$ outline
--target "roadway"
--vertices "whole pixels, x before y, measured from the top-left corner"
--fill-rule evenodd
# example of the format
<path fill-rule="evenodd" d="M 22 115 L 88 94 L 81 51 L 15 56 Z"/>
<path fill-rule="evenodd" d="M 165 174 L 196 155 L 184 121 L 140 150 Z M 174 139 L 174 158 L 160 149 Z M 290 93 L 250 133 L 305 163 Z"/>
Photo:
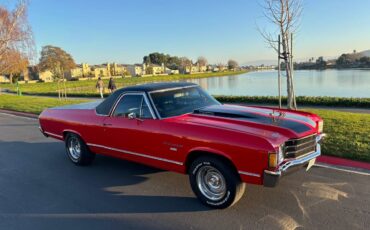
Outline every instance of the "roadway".
<path fill-rule="evenodd" d="M 211 210 L 201 205 L 191 191 L 187 176 L 160 170 L 129 162 L 101 156 L 97 157 L 93 165 L 88 167 L 77 167 L 67 159 L 63 143 L 43 136 L 38 130 L 38 124 L 36 120 L 0 114 L 0 229 L 143 229 L 289 229 L 367 229 L 370 224 L 370 176 L 324 168 L 314 167 L 307 173 L 303 170 L 282 179 L 278 187 L 272 189 L 254 185 L 247 185 L 246 192 L 240 202 L 227 210 Z"/>

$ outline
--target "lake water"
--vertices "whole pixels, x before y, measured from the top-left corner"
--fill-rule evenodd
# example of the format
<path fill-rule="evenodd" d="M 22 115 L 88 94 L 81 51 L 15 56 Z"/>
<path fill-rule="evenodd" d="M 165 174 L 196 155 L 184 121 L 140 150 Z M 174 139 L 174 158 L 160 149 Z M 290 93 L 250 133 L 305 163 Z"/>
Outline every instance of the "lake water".
<path fill-rule="evenodd" d="M 325 70 L 321 71 L 317 70 L 301 70 L 295 72 L 294 76 L 295 80 L 295 85 L 296 95 L 301 96 L 324 96 L 347 97 L 370 97 L 370 70 Z M 238 95 L 261 96 L 278 96 L 278 82 L 277 71 L 262 71 L 258 72 L 254 72 L 233 76 L 217 77 L 198 79 L 186 80 L 200 85 L 206 90 L 213 95 Z M 282 94 L 286 96 L 286 77 L 282 77 Z"/>

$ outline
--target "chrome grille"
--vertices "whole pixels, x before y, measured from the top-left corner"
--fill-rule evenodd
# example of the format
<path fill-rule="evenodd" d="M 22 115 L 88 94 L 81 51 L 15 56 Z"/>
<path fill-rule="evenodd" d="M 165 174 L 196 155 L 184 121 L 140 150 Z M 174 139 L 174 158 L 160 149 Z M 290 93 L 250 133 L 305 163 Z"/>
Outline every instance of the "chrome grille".
<path fill-rule="evenodd" d="M 296 158 L 309 153 L 316 151 L 316 135 L 313 135 L 305 137 L 298 139 L 291 139 L 285 142 L 284 147 L 284 154 L 285 158 Z"/>

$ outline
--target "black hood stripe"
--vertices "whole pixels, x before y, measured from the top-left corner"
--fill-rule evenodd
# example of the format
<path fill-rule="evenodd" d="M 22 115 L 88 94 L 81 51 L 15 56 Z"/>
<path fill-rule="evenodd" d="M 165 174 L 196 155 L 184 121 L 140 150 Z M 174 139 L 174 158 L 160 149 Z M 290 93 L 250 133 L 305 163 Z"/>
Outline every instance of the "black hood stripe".
<path fill-rule="evenodd" d="M 273 116 L 269 115 L 267 116 L 259 114 L 252 112 L 243 111 L 235 109 L 229 108 L 225 106 L 219 105 L 221 106 L 211 106 L 195 110 L 193 114 L 202 114 L 228 118 L 232 118 L 249 121 L 262 124 L 280 127 L 292 130 L 297 133 L 301 133 L 306 132 L 312 129 L 311 127 L 307 125 L 300 122 L 294 121 L 289 119 L 285 119 L 282 117 Z"/>

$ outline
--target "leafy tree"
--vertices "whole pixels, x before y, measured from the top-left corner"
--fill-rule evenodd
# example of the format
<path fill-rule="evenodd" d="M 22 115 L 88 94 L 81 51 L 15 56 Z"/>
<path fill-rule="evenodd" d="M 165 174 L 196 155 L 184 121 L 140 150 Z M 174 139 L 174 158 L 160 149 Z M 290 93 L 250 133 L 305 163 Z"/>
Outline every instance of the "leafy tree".
<path fill-rule="evenodd" d="M 17 51 L 15 50 L 9 50 L 3 54 L 3 58 L 1 59 L 0 60 L 0 69 L 2 69 L 2 73 L 4 74 L 8 74 L 10 77 L 10 82 L 12 83 L 19 78 L 22 73 L 26 74 L 27 67 L 29 64 L 28 58 L 23 55 Z"/>
<path fill-rule="evenodd" d="M 154 72 L 153 67 L 150 66 L 146 68 L 145 73 L 146 74 L 153 74 Z"/>
<path fill-rule="evenodd" d="M 179 57 L 175 56 L 171 56 L 167 59 L 167 63 L 165 63 L 167 67 L 174 70 L 177 69 L 175 70 L 179 69 L 180 65 L 181 65 L 181 61 Z"/>
<path fill-rule="evenodd" d="M 179 68 L 181 65 L 181 58 L 180 58 L 177 56 L 172 56 L 168 54 L 166 54 L 155 52 L 156 53 L 151 53 L 148 55 L 143 57 L 143 63 L 147 64 L 151 64 L 162 65 L 162 63 L 164 63 L 166 67 L 170 68 L 171 69 L 179 69 Z"/>
<path fill-rule="evenodd" d="M 316 60 L 316 64 L 317 68 L 318 68 L 322 69 L 326 67 L 326 62 L 322 56 L 320 57 Z"/>
<path fill-rule="evenodd" d="M 370 57 L 364 56 L 365 57 L 361 57 L 359 60 L 360 63 L 366 65 L 370 65 Z"/>
<path fill-rule="evenodd" d="M 42 71 L 50 70 L 53 75 L 53 77 L 58 83 L 58 95 L 60 99 L 64 92 L 64 97 L 67 97 L 66 93 L 65 80 L 64 73 L 70 70 L 76 66 L 72 56 L 62 49 L 54 46 L 49 45 L 43 47 L 41 52 L 41 56 L 39 62 L 39 69 Z M 63 82 L 63 91 L 61 95 L 60 88 L 60 82 Z"/>
<path fill-rule="evenodd" d="M 228 62 L 228 69 L 236 69 L 238 67 L 238 63 L 234 60 L 230 59 Z"/>
<path fill-rule="evenodd" d="M 352 61 L 351 60 L 350 56 L 346 54 L 342 54 L 336 61 L 337 66 L 341 67 L 351 64 Z"/>

